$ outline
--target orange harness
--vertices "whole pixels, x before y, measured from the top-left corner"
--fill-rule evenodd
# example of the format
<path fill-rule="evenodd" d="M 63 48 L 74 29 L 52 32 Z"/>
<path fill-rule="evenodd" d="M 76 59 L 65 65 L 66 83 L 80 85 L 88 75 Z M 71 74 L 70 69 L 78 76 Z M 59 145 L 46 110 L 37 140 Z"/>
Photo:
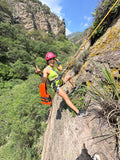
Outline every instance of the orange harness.
<path fill-rule="evenodd" d="M 42 104 L 51 105 L 52 103 L 51 97 L 50 96 L 48 92 L 47 91 L 47 87 L 46 83 L 42 83 L 39 85 L 39 89 L 41 98 L 41 102 Z"/>

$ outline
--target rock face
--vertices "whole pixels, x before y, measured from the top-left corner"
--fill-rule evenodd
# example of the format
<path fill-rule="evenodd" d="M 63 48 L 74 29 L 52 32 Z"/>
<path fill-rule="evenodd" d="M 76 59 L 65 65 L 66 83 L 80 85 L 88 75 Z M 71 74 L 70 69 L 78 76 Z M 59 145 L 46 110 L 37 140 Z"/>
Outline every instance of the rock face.
<path fill-rule="evenodd" d="M 115 150 L 116 146 L 115 142 L 116 140 L 114 136 L 110 137 L 109 132 L 110 128 L 107 122 L 104 118 L 100 116 L 101 108 L 98 103 L 91 102 L 87 110 L 87 116 L 83 118 L 84 117 L 72 117 L 69 110 L 64 110 L 65 104 L 62 98 L 56 95 L 53 102 L 52 113 L 44 138 L 44 146 L 42 154 L 42 160 L 91 160 L 91 157 L 96 153 L 100 155 L 102 160 L 118 160 L 118 158 Z M 89 60 L 93 60 L 101 65 L 105 63 L 109 70 L 113 71 L 114 77 L 120 77 L 120 22 L 120 18 L 118 18 L 116 23 L 112 27 L 108 29 L 106 33 L 91 47 L 89 49 L 88 61 L 84 62 L 85 61 L 80 61 L 81 65 L 79 74 L 73 79 L 80 83 L 85 82 L 87 85 L 89 81 L 94 82 L 96 74 L 99 77 L 99 73 L 98 71 Z M 85 144 L 89 154 L 88 158 L 83 158 L 83 149 L 81 152 L 82 147 L 85 142 Z M 68 83 L 62 88 L 66 91 L 70 92 L 71 88 L 70 84 Z M 79 61 L 85 52 L 84 50 L 78 57 L 77 62 Z"/>
<path fill-rule="evenodd" d="M 108 139 L 106 139 L 106 135 L 108 134 L 107 130 L 109 129 L 108 125 L 103 119 L 98 116 L 98 112 L 99 112 L 98 106 L 95 108 L 94 104 L 90 106 L 88 111 L 87 112 L 87 117 L 83 118 L 77 117 L 71 117 L 70 113 L 68 110 L 63 112 L 64 104 L 61 106 L 57 105 L 62 103 L 62 99 L 57 96 L 56 96 L 54 100 L 53 110 L 51 119 L 46 132 L 44 143 L 44 147 L 42 155 L 42 160 L 72 160 L 91 160 L 91 158 L 96 152 L 100 153 L 104 156 L 104 160 L 117 160 L 114 149 L 115 149 L 115 147 L 114 143 L 115 139 L 114 138 Z M 89 153 L 92 156 L 86 156 L 86 153 L 81 153 L 81 150 L 84 143 L 85 143 Z M 85 157 L 84 159 L 82 158 Z"/>
<path fill-rule="evenodd" d="M 11 9 L 13 16 L 16 21 L 16 23 L 20 23 L 24 24 L 25 28 L 29 31 L 31 31 L 35 29 L 39 29 L 46 32 L 47 33 L 54 33 L 52 34 L 56 35 L 60 33 L 65 34 L 65 24 L 64 20 L 60 20 L 55 14 L 51 13 L 50 9 L 45 5 L 41 5 L 43 4 L 40 2 L 29 0 L 30 1 L 26 0 L 6 0 Z"/>
<path fill-rule="evenodd" d="M 84 51 L 81 55 L 80 54 L 78 59 L 84 59 L 80 57 L 84 57 L 85 55 L 86 54 L 88 60 L 84 62 L 85 61 L 81 61 L 81 68 L 79 74 L 79 76 L 77 76 L 78 80 L 84 81 L 86 83 L 90 82 L 94 83 L 95 79 L 99 77 L 101 78 L 99 69 L 95 66 L 96 65 L 90 62 L 93 61 L 99 65 L 99 66 L 103 67 L 103 63 L 105 65 L 112 74 L 112 75 L 115 80 L 118 78 L 118 82 L 119 84 L 120 70 L 120 26 L 119 28 L 120 22 L 120 17 L 115 21 L 117 21 L 113 26 L 109 28 L 106 32 L 93 46 L 88 49 L 90 50 Z M 120 89 L 119 86 L 120 84 L 118 86 L 119 90 Z M 120 90 L 118 91 L 120 92 Z"/>

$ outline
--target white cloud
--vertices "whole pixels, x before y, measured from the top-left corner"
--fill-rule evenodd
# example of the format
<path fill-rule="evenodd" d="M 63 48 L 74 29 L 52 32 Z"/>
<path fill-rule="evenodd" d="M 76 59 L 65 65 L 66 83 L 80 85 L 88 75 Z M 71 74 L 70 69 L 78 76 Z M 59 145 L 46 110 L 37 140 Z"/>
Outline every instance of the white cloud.
<path fill-rule="evenodd" d="M 81 31 L 82 29 L 83 31 L 90 26 L 90 25 L 92 21 L 92 17 L 86 16 L 84 16 L 81 23 L 80 24 Z"/>
<path fill-rule="evenodd" d="M 66 28 L 66 36 L 72 33 L 71 31 Z"/>
<path fill-rule="evenodd" d="M 80 26 L 81 28 L 84 24 L 82 21 L 80 24 Z"/>
<path fill-rule="evenodd" d="M 68 26 L 70 26 L 72 21 L 68 20 L 70 21 L 67 22 Z"/>
<path fill-rule="evenodd" d="M 84 19 L 88 21 L 89 23 L 92 19 L 92 17 L 84 16 Z"/>
<path fill-rule="evenodd" d="M 63 15 L 61 11 L 62 10 L 62 6 L 60 4 L 61 0 L 39 0 L 44 4 L 45 4 L 50 8 L 53 13 L 54 13 L 62 19 L 62 15 Z"/>
<path fill-rule="evenodd" d="M 89 25 L 90 24 L 86 23 L 85 22 L 84 27 L 88 27 Z"/>

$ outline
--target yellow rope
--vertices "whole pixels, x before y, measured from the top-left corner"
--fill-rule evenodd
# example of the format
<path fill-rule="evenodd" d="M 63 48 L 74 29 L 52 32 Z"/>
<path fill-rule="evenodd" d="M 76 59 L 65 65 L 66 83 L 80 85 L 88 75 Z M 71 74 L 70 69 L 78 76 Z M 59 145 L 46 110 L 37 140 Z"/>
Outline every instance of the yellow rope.
<path fill-rule="evenodd" d="M 87 43 L 93 35 L 95 32 L 103 22 L 109 14 L 114 7 L 115 7 L 119 0 L 116 0 L 116 1 L 109 11 L 107 13 L 105 16 L 98 25 L 88 38 L 78 50 L 76 53 L 76 54 L 72 61 L 69 63 L 65 73 L 64 72 L 63 78 L 69 70 L 72 65 L 78 56 L 79 54 L 83 49 L 83 48 Z M 49 125 L 48 128 L 48 133 L 49 133 L 51 121 L 52 113 L 53 109 L 53 105 L 52 104 L 51 110 L 50 117 L 48 125 Z M 43 160 L 45 160 L 45 157 L 46 147 L 48 140 L 48 136 L 46 142 L 45 146 L 45 150 L 43 154 Z M 54 100 L 55 92 L 54 90 L 53 98 Z"/>

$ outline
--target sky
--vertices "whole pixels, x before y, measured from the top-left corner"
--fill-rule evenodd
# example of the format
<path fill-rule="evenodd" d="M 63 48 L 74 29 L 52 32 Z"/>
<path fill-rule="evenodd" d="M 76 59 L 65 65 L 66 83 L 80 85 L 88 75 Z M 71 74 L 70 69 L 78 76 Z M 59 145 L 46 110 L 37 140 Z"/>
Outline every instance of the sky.
<path fill-rule="evenodd" d="M 66 28 L 66 35 L 77 32 L 82 32 L 91 25 L 92 25 L 93 19 L 92 12 L 95 12 L 95 8 L 97 7 L 101 0 L 40 0 L 42 3 L 47 5 L 53 13 L 55 13 L 60 19 L 64 19 L 65 20 Z"/>

